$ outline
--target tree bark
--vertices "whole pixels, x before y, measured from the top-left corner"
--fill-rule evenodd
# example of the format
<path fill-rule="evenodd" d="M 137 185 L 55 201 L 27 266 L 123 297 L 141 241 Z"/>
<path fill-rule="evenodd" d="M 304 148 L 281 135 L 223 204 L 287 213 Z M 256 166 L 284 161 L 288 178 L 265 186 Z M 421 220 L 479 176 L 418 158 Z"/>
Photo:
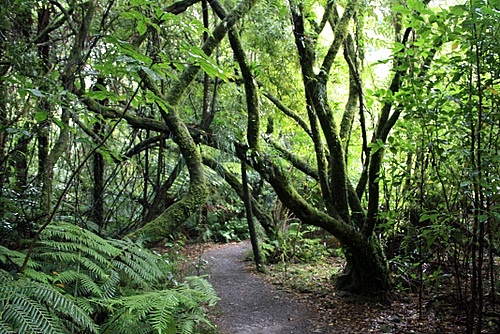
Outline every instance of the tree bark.
<path fill-rule="evenodd" d="M 42 213 L 49 215 L 51 210 L 52 196 L 52 183 L 54 175 L 54 167 L 67 148 L 69 140 L 69 129 L 70 110 L 64 106 L 61 112 L 61 125 L 59 129 L 59 134 L 51 150 L 47 155 L 46 160 L 42 167 L 41 178 L 42 187 L 40 204 Z M 68 92 L 73 93 L 75 89 L 75 81 L 76 75 L 80 68 L 82 61 L 84 45 L 88 35 L 95 10 L 94 2 L 90 1 L 81 5 L 82 15 L 79 29 L 70 52 L 69 57 L 65 65 L 61 78 L 64 89 Z"/>
<path fill-rule="evenodd" d="M 139 73 L 144 84 L 149 90 L 166 103 L 157 103 L 162 117 L 173 135 L 173 139 L 178 146 L 185 160 L 190 175 L 189 189 L 183 198 L 171 206 L 155 219 L 128 236 L 135 239 L 142 235 L 151 244 L 160 241 L 186 220 L 204 204 L 208 195 L 208 191 L 203 169 L 201 155 L 197 146 L 187 127 L 181 118 L 177 107 L 185 91 L 194 80 L 201 69 L 195 65 L 190 65 L 179 77 L 166 96 L 163 95 L 151 78 L 144 72 Z M 204 43 L 202 50 L 209 56 L 235 23 L 247 13 L 257 0 L 242 0 L 222 21 Z"/>
<path fill-rule="evenodd" d="M 247 174 L 245 161 L 241 161 L 241 166 L 242 182 L 243 188 L 246 216 L 252 248 L 255 263 L 257 270 L 261 272 L 265 271 L 263 261 L 261 256 L 257 237 L 252 208 L 251 197 L 249 190 Z"/>

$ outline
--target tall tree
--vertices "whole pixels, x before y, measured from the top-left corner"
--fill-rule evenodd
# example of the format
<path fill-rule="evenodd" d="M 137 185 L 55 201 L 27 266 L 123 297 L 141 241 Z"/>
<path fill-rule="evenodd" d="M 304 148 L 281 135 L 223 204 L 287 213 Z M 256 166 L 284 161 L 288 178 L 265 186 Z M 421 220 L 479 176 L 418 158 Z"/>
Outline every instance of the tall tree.
<path fill-rule="evenodd" d="M 195 79 L 200 69 L 199 65 L 191 64 L 181 74 L 178 81 L 173 86 L 165 97 L 161 91 L 148 73 L 142 70 L 139 74 L 144 84 L 158 98 L 157 102 L 162 118 L 172 133 L 175 141 L 183 155 L 190 176 L 189 189 L 182 199 L 172 205 L 159 216 L 135 232 L 131 236 L 135 237 L 141 235 L 145 236 L 151 242 L 160 241 L 171 231 L 172 227 L 181 224 L 200 208 L 207 198 L 207 186 L 205 181 L 201 155 L 197 146 L 180 115 L 178 104 L 187 88 Z M 201 49 L 209 57 L 220 42 L 239 19 L 246 15 L 255 2 L 252 0 L 244 0 L 239 3 L 213 31 L 211 36 L 205 41 Z"/>

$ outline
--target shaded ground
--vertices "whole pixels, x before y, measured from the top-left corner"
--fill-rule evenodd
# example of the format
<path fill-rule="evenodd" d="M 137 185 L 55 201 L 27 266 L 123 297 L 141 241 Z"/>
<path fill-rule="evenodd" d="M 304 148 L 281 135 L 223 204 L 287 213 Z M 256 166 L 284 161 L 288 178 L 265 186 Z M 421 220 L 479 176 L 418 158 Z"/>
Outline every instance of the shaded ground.
<path fill-rule="evenodd" d="M 211 318 L 222 334 L 290 334 L 305 333 L 342 334 L 377 333 L 425 334 L 432 333 L 465 333 L 463 314 L 457 312 L 457 305 L 452 303 L 444 290 L 437 296 L 425 296 L 420 303 L 416 294 L 396 294 L 391 295 L 392 302 L 382 304 L 344 293 L 335 291 L 330 280 L 333 268 L 339 270 L 343 265 L 340 258 L 329 258 L 319 264 L 289 265 L 285 270 L 272 266 L 270 275 L 262 275 L 254 272 L 252 264 L 245 260 L 251 249 L 249 242 L 221 245 L 199 245 L 189 251 L 192 259 L 202 256 L 206 261 L 206 265 L 199 261 L 190 270 L 192 274 L 209 274 L 209 279 L 221 299 Z M 488 334 L 500 333 L 497 313 L 486 317 L 482 333 Z"/>
<path fill-rule="evenodd" d="M 298 301 L 293 295 L 281 290 L 278 290 L 270 284 L 265 282 L 262 278 L 246 269 L 245 259 L 251 247 L 247 241 L 243 243 L 231 244 L 209 250 L 204 254 L 204 258 L 207 262 L 207 271 L 209 275 L 209 279 L 221 299 L 216 312 L 214 321 L 223 334 L 287 334 L 326 333 L 315 325 L 315 314 L 314 309 L 307 305 Z"/>

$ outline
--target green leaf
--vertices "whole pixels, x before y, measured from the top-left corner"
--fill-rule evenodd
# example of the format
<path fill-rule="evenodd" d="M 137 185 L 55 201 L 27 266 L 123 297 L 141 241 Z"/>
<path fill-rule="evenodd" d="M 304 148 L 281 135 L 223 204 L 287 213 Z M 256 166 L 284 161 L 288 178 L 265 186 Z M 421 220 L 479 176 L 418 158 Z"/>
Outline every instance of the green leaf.
<path fill-rule="evenodd" d="M 368 147 L 371 148 L 371 154 L 374 154 L 385 146 L 384 142 L 383 142 L 380 138 L 375 141 L 377 142 L 372 142 L 368 144 Z"/>
<path fill-rule="evenodd" d="M 137 29 L 140 35 L 144 35 L 145 34 L 147 30 L 147 26 L 144 21 L 143 22 L 142 20 L 138 22 Z"/>
<path fill-rule="evenodd" d="M 412 10 L 404 6 L 400 5 L 396 5 L 392 7 L 395 12 L 398 12 L 404 15 L 410 15 L 412 14 Z"/>
<path fill-rule="evenodd" d="M 136 63 L 142 64 L 148 66 L 152 63 L 152 59 L 147 56 L 142 54 L 137 50 L 132 45 L 125 41 L 121 41 L 114 37 L 108 36 L 106 39 L 107 42 L 112 44 L 116 46 L 121 52 L 135 60 Z M 123 61 L 123 55 L 117 56 L 117 60 L 120 59 Z"/>
<path fill-rule="evenodd" d="M 47 112 L 42 110 L 43 111 L 37 111 L 34 116 L 34 117 L 37 122 L 42 122 L 46 120 L 47 120 L 48 116 L 47 117 Z"/>
<path fill-rule="evenodd" d="M 478 218 L 479 222 L 481 222 L 482 223 L 487 221 L 489 217 L 487 214 L 481 214 L 477 216 L 479 217 Z"/>
<path fill-rule="evenodd" d="M 43 98 L 44 96 L 44 92 L 43 94 L 40 90 L 36 89 L 27 89 L 27 91 L 31 93 L 31 94 L 37 96 L 35 97 Z"/>
<path fill-rule="evenodd" d="M 91 91 L 86 94 L 87 97 L 95 99 L 100 101 L 104 100 L 108 98 L 108 93 L 105 91 Z"/>
<path fill-rule="evenodd" d="M 190 57 L 190 60 L 195 64 L 201 67 L 201 69 L 211 77 L 211 78 L 218 77 L 225 81 L 229 80 L 230 75 L 227 73 L 208 56 L 205 53 L 202 49 L 196 46 L 190 46 L 187 51 Z"/>

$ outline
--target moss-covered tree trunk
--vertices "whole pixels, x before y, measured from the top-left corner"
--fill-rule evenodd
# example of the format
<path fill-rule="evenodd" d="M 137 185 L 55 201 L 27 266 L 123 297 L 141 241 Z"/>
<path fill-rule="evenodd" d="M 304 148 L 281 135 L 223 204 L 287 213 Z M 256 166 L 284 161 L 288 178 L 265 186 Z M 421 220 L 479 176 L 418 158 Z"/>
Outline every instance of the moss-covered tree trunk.
<path fill-rule="evenodd" d="M 166 103 L 158 103 L 160 112 L 183 156 L 189 173 L 189 188 L 187 192 L 180 200 L 169 207 L 156 218 L 128 236 L 132 238 L 143 236 L 151 243 L 157 242 L 164 238 L 193 214 L 204 204 L 208 196 L 208 186 L 205 179 L 201 155 L 198 147 L 181 117 L 178 106 L 183 94 L 199 73 L 200 69 L 197 65 L 191 64 L 181 75 L 165 97 L 150 76 L 143 71 L 139 73 L 144 84 L 149 90 Z M 205 41 L 202 49 L 207 55 L 211 55 L 214 50 L 234 24 L 247 13 L 254 4 L 256 0 L 242 0 L 222 21 Z"/>
<path fill-rule="evenodd" d="M 362 94 L 355 60 L 349 58 L 355 57 L 352 40 L 348 39 L 350 22 L 355 18 L 358 11 L 358 0 L 350 0 L 345 7 L 341 17 L 333 2 L 328 3 L 323 19 L 314 24 L 310 19 L 308 9 L 299 2 L 290 1 L 294 36 L 301 67 L 308 121 L 308 125 L 302 128 L 311 130 L 309 134 L 313 143 L 317 166 L 315 172 L 310 168 L 304 168 L 305 164 L 291 154 L 285 155 L 290 163 L 319 181 L 324 202 L 319 205 L 312 205 L 297 192 L 290 177 L 272 158 L 268 158 L 261 152 L 255 152 L 249 139 L 250 153 L 248 157 L 244 147 L 237 150 L 240 158 L 259 172 L 271 185 L 282 202 L 304 223 L 320 227 L 337 237 L 346 249 L 347 268 L 337 281 L 337 288 L 367 295 L 382 294 L 390 288 L 389 274 L 380 249 L 372 237 L 377 215 L 373 208 L 378 207 L 378 188 L 377 179 L 383 155 L 383 149 L 375 153 L 367 166 L 367 187 L 358 195 L 348 176 L 348 169 L 346 155 L 356 99 Z M 351 67 L 350 99 L 346 106 L 344 122 L 339 129 L 336 123 L 333 111 L 329 104 L 330 99 L 328 95 L 329 73 L 343 44 L 346 50 L 346 60 Z M 325 26 L 328 21 L 334 33 L 334 39 L 322 60 L 317 58 L 318 37 Z M 376 132 L 377 138 L 386 139 L 378 135 L 390 131 L 392 117 L 382 119 Z M 258 127 L 248 127 L 249 138 L 258 138 Z M 366 194 L 370 206 L 366 211 L 361 205 L 361 196 Z M 399 73 L 393 82 L 391 89 L 399 87 Z M 251 120 L 252 104 L 247 100 L 249 120 Z M 391 109 L 384 105 L 383 114 Z"/>
<path fill-rule="evenodd" d="M 380 248 L 375 244 L 367 240 L 365 240 L 355 247 L 346 247 L 345 253 L 347 264 L 342 274 L 336 278 L 336 287 L 341 290 L 363 295 L 376 295 L 383 296 L 390 289 L 391 285 L 389 279 L 389 271 L 385 260 L 382 255 Z"/>
<path fill-rule="evenodd" d="M 348 265 L 344 273 L 336 282 L 339 289 L 366 295 L 383 295 L 390 287 L 389 273 L 386 264 L 379 247 L 371 238 L 364 237 L 358 228 L 346 222 L 340 218 L 336 218 L 314 207 L 306 200 L 296 192 L 289 174 L 271 161 L 262 155 L 254 155 L 246 161 L 257 170 L 271 185 L 280 199 L 303 223 L 319 227 L 338 238 L 345 248 Z M 246 159 L 241 154 L 239 158 Z"/>

